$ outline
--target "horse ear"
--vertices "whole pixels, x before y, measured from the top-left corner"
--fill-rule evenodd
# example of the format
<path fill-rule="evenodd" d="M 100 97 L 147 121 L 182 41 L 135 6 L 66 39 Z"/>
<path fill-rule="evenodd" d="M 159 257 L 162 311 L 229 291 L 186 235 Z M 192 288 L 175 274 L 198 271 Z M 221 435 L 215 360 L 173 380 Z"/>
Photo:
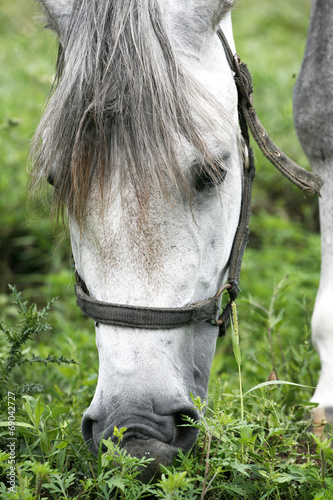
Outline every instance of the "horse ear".
<path fill-rule="evenodd" d="M 48 27 L 56 32 L 60 42 L 65 38 L 67 29 L 73 6 L 74 0 L 37 0 L 41 5 L 46 15 L 47 19 Z"/>

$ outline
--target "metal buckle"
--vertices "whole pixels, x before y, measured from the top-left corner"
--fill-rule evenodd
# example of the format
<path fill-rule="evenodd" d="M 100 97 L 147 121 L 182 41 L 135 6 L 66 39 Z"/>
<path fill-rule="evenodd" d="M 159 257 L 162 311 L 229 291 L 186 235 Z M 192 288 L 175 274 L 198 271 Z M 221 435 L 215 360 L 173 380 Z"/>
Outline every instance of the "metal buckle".
<path fill-rule="evenodd" d="M 218 305 L 216 315 L 214 319 L 212 320 L 212 324 L 216 326 L 220 326 L 223 322 L 223 320 L 220 320 L 220 309 L 221 309 L 220 305 Z M 218 299 L 222 294 L 225 290 L 228 290 L 232 288 L 232 284 L 228 283 L 227 283 L 221 287 L 218 291 L 214 298 Z"/>

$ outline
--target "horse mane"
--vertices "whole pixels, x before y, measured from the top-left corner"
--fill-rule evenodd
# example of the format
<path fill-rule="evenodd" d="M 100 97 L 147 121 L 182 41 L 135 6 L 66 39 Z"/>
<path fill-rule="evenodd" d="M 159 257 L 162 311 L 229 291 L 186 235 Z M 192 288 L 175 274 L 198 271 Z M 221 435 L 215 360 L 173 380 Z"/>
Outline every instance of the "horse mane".
<path fill-rule="evenodd" d="M 31 152 L 33 186 L 52 175 L 55 188 L 54 193 L 57 215 L 63 213 L 63 206 L 82 225 L 88 198 L 93 182 L 102 192 L 107 182 L 112 182 L 114 170 L 119 171 L 122 187 L 131 183 L 140 207 L 144 207 L 148 200 L 150 192 L 170 193 L 170 180 L 179 189 L 189 190 L 189 184 L 179 159 L 179 137 L 185 138 L 203 161 L 202 165 L 214 177 L 218 168 L 218 159 L 212 157 L 203 138 L 202 129 L 216 130 L 216 123 L 212 123 L 215 103 L 205 90 L 190 79 L 173 50 L 163 20 L 158 0 L 75 0 L 67 32 L 59 51 L 56 80 L 35 135 Z"/>

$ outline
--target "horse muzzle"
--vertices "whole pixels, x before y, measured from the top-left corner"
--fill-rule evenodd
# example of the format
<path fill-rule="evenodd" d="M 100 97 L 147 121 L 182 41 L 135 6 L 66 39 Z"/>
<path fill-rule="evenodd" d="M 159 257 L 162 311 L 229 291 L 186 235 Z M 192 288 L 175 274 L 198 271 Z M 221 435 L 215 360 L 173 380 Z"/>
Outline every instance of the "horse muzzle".
<path fill-rule="evenodd" d="M 114 434 L 114 427 L 121 428 L 126 427 L 120 446 L 126 450 L 129 454 L 138 458 L 146 457 L 155 459 L 140 473 L 140 480 L 147 482 L 152 478 L 160 476 L 160 465 L 171 465 L 180 448 L 184 454 L 190 452 L 197 439 L 198 430 L 186 422 L 186 415 L 196 422 L 201 418 L 196 409 L 190 408 L 180 408 L 169 415 L 159 415 L 155 413 L 144 411 L 130 412 L 123 410 L 120 418 L 116 418 L 112 415 L 98 421 L 89 417 L 89 409 L 82 418 L 82 433 L 85 441 L 89 443 L 89 450 L 97 456 L 101 440 L 110 439 L 115 442 L 119 439 Z M 106 452 L 106 447 L 103 443 L 102 452 Z M 117 415 L 121 414 L 118 408 Z"/>

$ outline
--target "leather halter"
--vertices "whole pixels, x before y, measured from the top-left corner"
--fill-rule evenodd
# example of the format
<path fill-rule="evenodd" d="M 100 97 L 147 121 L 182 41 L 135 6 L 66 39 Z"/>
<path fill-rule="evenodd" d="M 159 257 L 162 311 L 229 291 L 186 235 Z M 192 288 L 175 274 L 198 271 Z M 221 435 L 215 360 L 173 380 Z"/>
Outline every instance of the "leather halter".
<path fill-rule="evenodd" d="M 309 194 L 319 193 L 323 181 L 319 176 L 304 169 L 287 157 L 271 140 L 259 120 L 253 107 L 252 92 L 253 92 L 251 75 L 246 65 L 241 62 L 237 54 L 233 55 L 229 45 L 221 29 L 216 32 L 223 46 L 230 67 L 234 74 L 234 78 L 238 93 L 238 108 L 239 122 L 243 139 L 248 149 L 248 156 L 243 165 L 243 187 L 240 217 L 229 260 L 229 270 L 228 283 L 219 289 L 214 297 L 179 308 L 157 308 L 115 304 L 99 301 L 90 297 L 85 284 L 76 271 L 76 281 L 75 291 L 77 298 L 77 304 L 85 314 L 99 323 L 133 328 L 148 329 L 171 329 L 197 323 L 208 322 L 219 327 L 219 337 L 224 335 L 230 323 L 231 306 L 239 292 L 239 279 L 242 259 L 248 238 L 252 185 L 255 173 L 254 158 L 253 152 L 250 146 L 249 129 L 262 152 L 276 168 L 292 182 Z M 230 298 L 226 306 L 220 315 L 221 301 L 223 290 L 227 290 Z"/>

